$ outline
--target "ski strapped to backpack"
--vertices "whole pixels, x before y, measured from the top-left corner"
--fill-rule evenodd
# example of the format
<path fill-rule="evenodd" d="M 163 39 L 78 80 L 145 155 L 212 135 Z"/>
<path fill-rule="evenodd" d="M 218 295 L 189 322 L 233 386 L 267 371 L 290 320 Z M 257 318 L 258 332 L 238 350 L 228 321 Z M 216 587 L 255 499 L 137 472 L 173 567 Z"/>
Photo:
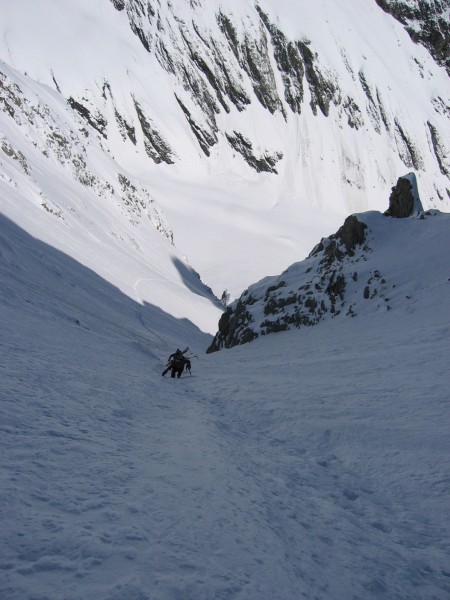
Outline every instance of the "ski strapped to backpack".
<path fill-rule="evenodd" d="M 171 370 L 171 378 L 176 378 L 174 377 L 180 378 L 183 371 L 185 368 L 192 376 L 191 369 L 191 358 L 199 358 L 191 353 L 189 347 L 187 347 L 182 351 L 178 348 L 176 352 L 170 355 L 165 369 L 162 373 L 162 376 L 165 376 L 168 371 Z M 189 350 L 190 354 L 186 356 L 186 354 Z"/>

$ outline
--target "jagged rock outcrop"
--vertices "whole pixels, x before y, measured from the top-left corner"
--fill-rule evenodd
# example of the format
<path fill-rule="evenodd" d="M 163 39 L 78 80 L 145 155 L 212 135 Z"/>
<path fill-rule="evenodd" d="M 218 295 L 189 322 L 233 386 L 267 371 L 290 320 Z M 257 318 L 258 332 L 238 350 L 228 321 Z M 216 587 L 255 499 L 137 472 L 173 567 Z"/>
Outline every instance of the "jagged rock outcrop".
<path fill-rule="evenodd" d="M 228 16 L 221 12 L 218 16 L 218 21 L 225 36 L 240 66 L 250 78 L 254 92 L 260 103 L 272 113 L 278 110 L 282 110 L 281 102 L 277 92 L 276 82 L 270 59 L 268 40 L 265 30 L 262 25 L 258 29 L 258 33 L 256 37 L 246 33 L 243 39 L 239 39 L 236 29 L 231 20 Z"/>
<path fill-rule="evenodd" d="M 324 320 L 340 316 L 351 318 L 370 309 L 388 311 L 394 307 L 391 295 L 397 295 L 395 282 L 389 272 L 391 260 L 384 246 L 380 259 L 377 235 L 385 240 L 384 230 L 389 222 L 386 216 L 404 217 L 420 214 L 420 219 L 411 219 L 415 224 L 435 215 L 431 213 L 423 213 L 414 173 L 410 173 L 398 180 L 390 199 L 390 209 L 383 215 L 376 212 L 349 216 L 336 233 L 322 240 L 312 251 L 306 260 L 293 265 L 277 277 L 269 277 L 248 288 L 237 301 L 229 305 L 219 321 L 218 330 L 207 352 L 213 352 L 249 342 L 258 337 L 290 329 L 313 326 Z M 393 255 L 395 252 L 395 238 L 391 237 Z"/>
<path fill-rule="evenodd" d="M 387 216 L 399 218 L 405 218 L 424 211 L 418 194 L 416 177 L 412 172 L 409 175 L 399 178 L 395 187 L 393 187 L 389 200 L 389 207 L 385 214 Z"/>
<path fill-rule="evenodd" d="M 286 102 L 294 113 L 300 113 L 304 97 L 304 86 L 303 82 L 305 70 L 298 44 L 288 40 L 284 34 L 273 24 L 268 17 L 257 4 L 256 9 L 269 33 L 274 49 L 274 56 L 284 84 L 284 94 Z"/>
<path fill-rule="evenodd" d="M 246 162 L 258 172 L 278 173 L 275 167 L 276 163 L 284 156 L 279 152 L 272 154 L 265 152 L 258 156 L 256 154 L 253 148 L 251 141 L 246 138 L 240 133 L 235 131 L 233 134 L 226 134 L 227 139 L 234 150 L 243 156 Z"/>
<path fill-rule="evenodd" d="M 83 103 L 78 101 L 71 97 L 68 100 L 69 106 L 73 109 L 92 127 L 97 131 L 106 139 L 107 137 L 106 132 L 107 122 L 106 120 L 99 111 L 96 111 L 94 115 Z"/>
<path fill-rule="evenodd" d="M 425 2 L 421 0 L 375 0 L 379 6 L 389 13 L 404 25 L 412 40 L 425 46 L 430 52 L 438 63 L 446 67 L 448 73 L 450 74 L 450 22 L 449 18 L 450 4 L 449 0 L 433 0 L 433 2 Z"/>
<path fill-rule="evenodd" d="M 375 205 L 378 189 L 390 181 L 401 160 L 408 170 L 427 171 L 425 194 L 428 206 L 446 209 L 450 206 L 449 117 L 448 79 L 425 50 L 414 45 L 400 27 L 370 0 L 362 0 L 353 12 L 337 6 L 327 15 L 332 0 L 311 5 L 308 17 L 303 18 L 301 3 L 256 2 L 232 3 L 203 0 L 113 0 L 102 4 L 101 20 L 94 9 L 91 26 L 78 40 L 75 35 L 90 9 L 75 1 L 71 10 L 74 26 L 65 33 L 51 28 L 51 6 L 41 7 L 40 29 L 52 42 L 52 53 L 46 43 L 34 57 L 23 52 L 25 35 L 33 28 L 14 2 L 2 21 L 0 41 L 3 59 L 11 62 L 12 79 L 23 89 L 34 86 L 38 91 L 31 107 L 28 101 L 33 95 L 15 93 L 14 86 L 0 79 L 0 118 L 2 122 L 0 178 L 12 186 L 18 171 L 34 190 L 40 188 L 33 154 L 39 152 L 64 168 L 70 182 L 81 186 L 97 200 L 116 206 L 134 223 L 143 217 L 142 202 L 155 214 L 155 204 L 131 174 L 145 178 L 149 189 L 155 180 L 171 172 L 180 182 L 190 180 L 201 187 L 206 178 L 222 189 L 235 181 L 225 193 L 252 196 L 261 185 L 261 197 L 271 199 L 277 218 L 296 221 L 305 232 L 308 220 L 299 221 L 314 206 L 343 214 Z M 410 20 L 412 29 L 423 22 L 446 33 L 440 19 L 433 19 L 430 10 L 443 16 L 450 0 L 420 3 L 416 0 L 383 0 Z M 53 199 L 37 197 L 36 202 L 53 215 L 62 215 L 56 186 Z M 74 58 L 77 47 L 91 57 L 80 71 Z M 123 188 L 117 174 L 122 173 L 138 191 Z M 64 106 L 56 118 L 48 107 L 60 101 Z M 198 225 L 207 231 L 209 215 L 204 210 Z M 20 129 L 13 137 L 8 129 L 12 119 Z M 352 36 L 332 35 L 347 28 L 352 28 Z M 218 290 L 232 283 L 220 280 Z M 387 45 L 375 43 L 385 35 Z M 211 205 L 222 200 L 212 194 Z M 235 204 L 239 213 L 246 200 Z M 408 86 L 403 85 L 403 74 L 408 75 Z M 283 235 L 273 243 L 283 246 Z"/>
<path fill-rule="evenodd" d="M 155 126 L 149 118 L 145 115 L 143 109 L 136 100 L 134 102 L 140 125 L 144 136 L 144 141 L 145 149 L 149 157 L 157 164 L 164 162 L 168 164 L 173 164 L 174 153 L 168 144 L 157 130 Z"/>
<path fill-rule="evenodd" d="M 345 220 L 344 224 L 337 233 L 321 241 L 304 262 L 295 264 L 278 277 L 270 278 L 270 283 L 262 285 L 255 284 L 245 291 L 237 301 L 228 307 L 219 321 L 218 330 L 207 352 L 212 352 L 246 343 L 260 336 L 295 328 L 314 325 L 328 316 L 335 316 L 341 313 L 346 305 L 345 293 L 350 280 L 356 282 L 354 266 L 370 248 L 366 245 L 367 227 L 355 214 Z M 354 314 L 351 304 L 347 310 L 350 315 Z M 349 265 L 353 265 L 349 275 Z M 264 315 L 261 321 L 260 314 Z"/>
<path fill-rule="evenodd" d="M 447 149 L 438 130 L 436 126 L 429 121 L 427 123 L 429 129 L 431 141 L 435 156 L 439 166 L 441 173 L 447 177 L 450 181 L 450 150 Z M 450 107 L 447 107 L 447 112 L 450 116 Z"/>
<path fill-rule="evenodd" d="M 200 125 L 188 109 L 184 104 L 181 99 L 175 96 L 189 124 L 192 131 L 197 139 L 202 150 L 206 156 L 210 156 L 210 148 L 216 144 L 218 140 L 217 133 L 218 129 L 216 125 L 208 130 Z"/>

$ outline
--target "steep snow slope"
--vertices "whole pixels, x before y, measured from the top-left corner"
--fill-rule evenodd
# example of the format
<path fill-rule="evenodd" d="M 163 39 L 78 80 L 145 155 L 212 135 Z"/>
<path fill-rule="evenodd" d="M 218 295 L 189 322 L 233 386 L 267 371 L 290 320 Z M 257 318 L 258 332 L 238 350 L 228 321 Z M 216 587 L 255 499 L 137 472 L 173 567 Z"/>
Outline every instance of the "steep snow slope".
<path fill-rule="evenodd" d="M 12 223 L 2 219 L 0 231 L 0 320 L 1 334 L 0 423 L 0 597 L 10 600 L 150 600 L 227 598 L 235 600 L 370 598 L 446 600 L 450 594 L 448 505 L 450 456 L 448 429 L 449 282 L 429 288 L 428 294 L 388 312 L 375 312 L 361 318 L 326 321 L 315 327 L 272 335 L 248 345 L 209 355 L 200 353 L 211 339 L 185 320 L 177 320 L 153 306 L 139 304 L 75 260 L 31 237 Z M 163 379 L 160 374 L 168 352 L 186 342 L 200 358 L 193 360 L 193 375 L 177 380 Z M 409 250 L 416 258 L 415 282 L 428 281 L 422 247 Z M 439 217 L 426 220 L 428 245 L 438 244 Z"/>
<path fill-rule="evenodd" d="M 2 210 L 17 223 L 27 227 L 31 218 L 35 226 L 31 231 L 79 259 L 98 250 L 87 240 L 69 246 L 58 232 L 57 214 L 72 228 L 73 206 L 65 192 L 90 199 L 82 209 L 85 214 L 98 205 L 115 226 L 114 231 L 93 213 L 91 236 L 118 235 L 131 258 L 135 252 L 128 222 L 130 205 L 145 205 L 155 226 L 174 235 L 175 245 L 218 296 L 227 287 L 234 298 L 254 280 L 279 271 L 305 255 L 318 238 L 335 228 L 349 212 L 380 208 L 405 165 L 417 171 L 425 208 L 449 207 L 449 83 L 444 67 L 438 67 L 426 49 L 413 43 L 403 26 L 383 11 L 374 0 L 309 2 L 289 0 L 233 3 L 172 1 L 140 3 L 134 0 L 56 2 L 51 0 L 12 2 L 1 0 L 0 55 L 3 60 L 0 123 L 2 135 L 0 161 Z M 137 242 L 149 265 L 159 258 Z M 154 237 L 146 218 L 141 233 L 146 239 Z M 128 182 L 137 189 L 134 200 L 126 200 Z M 88 264 L 104 277 L 108 271 L 93 260 Z M 30 198 L 37 206 L 28 217 Z M 24 107 L 20 97 L 35 99 Z M 125 290 L 131 282 L 116 281 Z M 116 220 L 118 204 L 123 215 Z M 108 253 L 108 240 L 101 241 Z"/>
<path fill-rule="evenodd" d="M 187 317 L 206 331 L 210 331 L 212 322 L 220 313 L 218 303 L 209 289 L 203 285 L 184 257 L 173 245 L 173 233 L 164 216 L 147 189 L 120 166 L 109 154 L 101 141 L 68 113 L 67 106 L 61 97 L 46 86 L 33 82 L 4 65 L 0 79 L 6 112 L 2 114 L 2 149 L 0 183 L 2 213 L 34 234 L 95 271 L 137 302 L 147 301 L 178 317 Z"/>

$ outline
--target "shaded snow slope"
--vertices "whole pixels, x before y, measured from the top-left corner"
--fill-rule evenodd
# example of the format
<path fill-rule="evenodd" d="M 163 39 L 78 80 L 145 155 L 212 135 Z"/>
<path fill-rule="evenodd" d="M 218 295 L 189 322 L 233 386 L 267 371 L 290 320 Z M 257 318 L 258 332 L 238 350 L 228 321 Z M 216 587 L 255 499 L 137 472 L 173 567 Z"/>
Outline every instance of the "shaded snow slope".
<path fill-rule="evenodd" d="M 1 336 L 0 423 L 1 466 L 0 505 L 0 596 L 9 600 L 129 600 L 225 598 L 246 600 L 360 598 L 446 600 L 450 594 L 448 509 L 450 450 L 448 435 L 449 325 L 446 289 L 431 289 L 427 302 L 405 303 L 404 309 L 321 323 L 317 327 L 280 333 L 212 356 L 200 353 L 211 339 L 186 321 L 178 320 L 149 305 L 137 303 L 79 263 L 26 234 L 10 222 L 2 221 L 0 243 L 1 260 L 0 317 Z M 182 344 L 189 344 L 199 358 L 193 360 L 193 374 L 176 381 L 160 377 L 167 353 Z M 425 277 L 418 257 L 417 284 Z"/>
<path fill-rule="evenodd" d="M 124 270 L 133 269 L 136 246 L 149 267 L 168 259 L 154 251 L 152 226 L 168 237 L 219 297 L 225 288 L 236 298 L 249 284 L 302 258 L 319 237 L 336 228 L 349 212 L 381 208 L 404 166 L 416 170 L 425 208 L 449 208 L 449 79 L 424 47 L 414 44 L 400 23 L 385 13 L 374 0 L 310 2 L 295 0 L 225 3 L 218 0 L 155 2 L 109 0 L 64 2 L 23 0 L 19 3 L 0 1 L 0 79 L 0 186 L 2 211 L 31 232 L 80 260 L 98 250 L 92 238 L 100 239 L 105 252 L 115 252 L 116 241 L 130 257 Z M 71 226 L 78 208 L 90 221 L 89 234 L 74 233 L 72 245 L 60 231 L 57 218 Z M 131 283 L 121 276 L 109 277 L 101 259 L 88 265 L 127 293 Z M 162 288 L 162 293 L 170 294 L 171 278 Z M 196 308 L 183 315 L 191 319 Z M 145 298 L 154 304 L 155 293 Z"/>

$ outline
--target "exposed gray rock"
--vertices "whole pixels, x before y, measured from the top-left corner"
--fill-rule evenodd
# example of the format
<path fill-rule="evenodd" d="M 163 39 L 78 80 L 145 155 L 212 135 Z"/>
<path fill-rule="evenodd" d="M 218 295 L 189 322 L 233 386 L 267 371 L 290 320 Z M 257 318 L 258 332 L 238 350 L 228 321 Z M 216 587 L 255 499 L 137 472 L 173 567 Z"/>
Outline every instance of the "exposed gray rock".
<path fill-rule="evenodd" d="M 118 11 L 122 11 L 124 9 L 125 5 L 125 0 L 111 0 L 111 1 L 114 6 Z"/>
<path fill-rule="evenodd" d="M 427 123 L 429 130 L 433 148 L 435 156 L 439 166 L 441 173 L 445 175 L 450 179 L 450 170 L 449 153 L 446 149 L 443 141 L 437 129 L 433 124 L 428 121 Z"/>
<path fill-rule="evenodd" d="M 274 49 L 274 56 L 283 81 L 286 101 L 294 113 L 300 113 L 304 97 L 303 79 L 305 75 L 305 71 L 301 54 L 298 47 L 294 42 L 290 42 L 282 32 L 270 22 L 268 17 L 259 6 L 255 6 L 258 12 L 262 21 L 269 32 Z"/>
<path fill-rule="evenodd" d="M 315 115 L 317 114 L 317 106 L 325 116 L 329 116 L 329 110 L 330 104 L 338 90 L 337 82 L 326 78 L 322 73 L 317 64 L 317 57 L 310 48 L 308 42 L 304 41 L 298 41 L 297 46 L 304 62 L 305 68 L 305 75 L 308 82 L 311 94 L 311 107 Z"/>
<path fill-rule="evenodd" d="M 411 173 L 407 176 L 399 178 L 395 187 L 393 187 L 389 200 L 389 208 L 384 214 L 387 216 L 398 218 L 406 218 L 423 211 L 423 208 L 420 199 L 418 195 L 417 186 L 415 175 Z"/>
<path fill-rule="evenodd" d="M 124 140 L 128 137 L 135 146 L 137 142 L 136 139 L 135 127 L 129 124 L 121 114 L 115 108 L 115 115 L 119 130 Z"/>
<path fill-rule="evenodd" d="M 178 103 L 204 154 L 210 157 L 210 149 L 219 139 L 218 115 L 223 111 L 230 113 L 235 105 L 238 111 L 244 111 L 253 99 L 248 86 L 249 80 L 257 100 L 272 114 L 279 112 L 287 119 L 287 106 L 296 114 L 301 113 L 307 88 L 310 93 L 310 105 L 314 114 L 329 116 L 331 103 L 338 107 L 342 120 L 354 129 L 361 129 L 370 121 L 375 131 L 381 134 L 388 132 L 389 138 L 395 141 L 397 152 L 406 167 L 417 170 L 425 168 L 417 140 L 408 131 L 402 119 L 390 111 L 388 99 L 383 99 L 380 91 L 364 70 L 354 70 L 343 47 L 340 54 L 353 79 L 359 82 L 367 100 L 361 104 L 355 95 L 341 90 L 337 75 L 317 53 L 309 39 L 289 39 L 256 2 L 254 7 L 260 17 L 250 25 L 236 22 L 232 12 L 227 12 L 225 2 L 215 16 L 219 28 L 205 26 L 197 16 L 197 10 L 206 0 L 190 0 L 192 19 L 185 19 L 177 13 L 176 4 L 154 0 L 110 0 L 117 10 L 125 10 L 132 30 L 147 50 L 153 53 L 163 68 L 174 77 L 187 93 L 177 93 Z M 431 2 L 416 0 L 377 0 L 378 4 L 402 22 L 413 37 L 431 48 L 440 64 L 448 64 L 448 24 L 444 21 L 450 5 L 450 0 L 435 0 Z M 259 157 L 246 146 L 245 141 L 234 138 L 228 142 L 242 154 L 253 168 L 260 171 L 275 171 L 271 157 Z M 433 147 L 441 172 L 445 173 L 446 166 L 444 146 L 438 131 L 428 126 L 430 143 Z M 436 99 L 435 108 L 442 114 L 449 110 L 442 99 Z M 147 151 L 153 160 L 159 154 L 152 151 L 152 143 L 146 143 Z M 122 133 L 133 139 L 133 135 L 124 124 L 119 124 Z M 203 112 L 204 118 L 193 109 L 194 104 Z M 252 138 L 248 142 L 254 147 L 256 140 Z"/>
<path fill-rule="evenodd" d="M 361 70 L 359 73 L 359 80 L 367 98 L 367 111 L 372 124 L 376 132 L 379 133 L 381 132 L 381 117 L 378 105 L 371 88 L 369 84 L 363 71 Z"/>
<path fill-rule="evenodd" d="M 252 143 L 239 132 L 234 131 L 233 134 L 226 134 L 227 139 L 234 150 L 241 154 L 248 164 L 258 172 L 268 172 L 277 174 L 277 170 L 275 168 L 276 163 L 283 157 L 283 153 L 279 152 L 273 154 L 265 153 L 261 156 L 257 157 L 254 152 Z"/>
<path fill-rule="evenodd" d="M 405 166 L 415 168 L 413 169 L 420 170 L 423 166 L 423 162 L 419 152 L 414 143 L 403 129 L 397 117 L 394 121 L 395 127 L 394 133 L 399 155 L 405 165 Z"/>
<path fill-rule="evenodd" d="M 365 240 L 365 233 L 367 226 L 363 223 L 359 221 L 356 215 L 352 215 L 347 217 L 343 225 L 336 234 L 336 236 L 345 246 L 348 253 L 353 252 L 356 246 L 362 244 Z"/>
<path fill-rule="evenodd" d="M 366 241 L 366 232 L 367 226 L 363 223 L 359 221 L 356 215 L 351 215 L 345 220 L 343 225 L 336 233 L 325 240 L 322 240 L 312 251 L 309 256 L 314 256 L 323 253 L 323 262 L 331 263 L 336 260 L 341 260 L 345 255 L 353 256 L 356 246 L 361 245 Z"/>
<path fill-rule="evenodd" d="M 83 104 L 72 101 L 75 114 L 70 114 L 70 107 L 66 108 L 68 120 L 61 120 L 61 116 L 28 89 L 26 93 L 4 73 L 0 71 L 0 108 L 18 126 L 34 133 L 34 148 L 47 159 L 57 162 L 60 167 L 67 170 L 75 183 L 91 188 L 94 196 L 105 203 L 113 202 L 126 214 L 133 225 L 137 225 L 144 219 L 149 219 L 156 230 L 173 242 L 173 234 L 163 214 L 148 191 L 137 182 L 133 183 L 123 174 L 119 173 L 117 178 L 104 177 L 91 170 L 92 164 L 88 150 L 89 146 L 104 144 L 103 140 L 93 138 L 93 127 L 100 132 L 106 125 L 102 118 L 98 118 L 96 111 L 90 110 Z M 27 158 L 20 150 L 16 150 L 5 137 L 0 136 L 0 153 L 17 162 L 26 174 L 32 175 L 31 167 Z M 67 212 L 41 191 L 40 196 L 40 205 L 43 210 L 55 217 L 66 220 Z M 111 93 L 109 85 L 105 84 L 103 91 Z M 129 135 L 133 134 L 129 126 Z"/>
<path fill-rule="evenodd" d="M 315 325 L 326 317 L 338 316 L 346 308 L 349 316 L 356 316 L 352 306 L 348 306 L 346 295 L 348 282 L 357 282 L 358 276 L 354 269 L 355 264 L 364 258 L 355 258 L 356 248 L 360 247 L 362 251 L 369 251 L 366 245 L 366 225 L 353 215 L 348 218 L 337 233 L 321 241 L 305 262 L 292 266 L 271 284 L 259 287 L 258 283 L 242 294 L 238 301 L 230 305 L 220 319 L 218 331 L 207 352 L 212 352 L 248 342 L 260 336 L 287 330 L 293 327 L 297 328 Z M 287 283 L 291 269 L 297 273 L 297 279 L 290 277 L 290 284 Z M 261 317 L 261 312 L 264 318 L 260 323 L 254 319 Z"/>
<path fill-rule="evenodd" d="M 136 99 L 134 102 L 137 114 L 144 137 L 144 143 L 147 154 L 156 164 L 163 162 L 170 164 L 174 163 L 172 150 L 146 116 Z"/>
<path fill-rule="evenodd" d="M 235 28 L 229 17 L 221 11 L 218 16 L 218 23 L 229 44 L 232 51 L 241 66 L 247 74 L 252 82 L 254 92 L 261 104 L 273 114 L 278 110 L 283 111 L 283 107 L 277 92 L 275 76 L 272 68 L 269 53 L 268 42 L 263 23 L 261 26 L 258 37 L 251 38 L 250 35 L 245 35 L 245 39 L 240 41 Z"/>
<path fill-rule="evenodd" d="M 107 121 L 98 111 L 93 115 L 90 110 L 80 102 L 75 100 L 74 98 L 70 97 L 68 100 L 69 105 L 84 119 L 96 130 L 106 139 L 106 133 Z"/>
<path fill-rule="evenodd" d="M 360 129 L 364 124 L 364 120 L 361 111 L 359 107 L 351 97 L 347 96 L 343 101 L 342 105 L 343 109 L 347 116 L 347 120 L 348 124 L 351 128 Z"/>
<path fill-rule="evenodd" d="M 20 150 L 16 150 L 7 139 L 3 138 L 1 141 L 1 145 L 0 147 L 5 154 L 19 163 L 23 170 L 27 175 L 30 173 L 30 168 L 28 164 L 25 156 Z"/>
<path fill-rule="evenodd" d="M 176 96 L 175 96 L 191 128 L 199 143 L 201 148 L 206 156 L 210 156 L 210 148 L 216 144 L 218 140 L 217 135 L 217 127 L 213 130 L 208 131 L 201 127 L 195 120 L 192 116 L 190 112 L 180 99 Z"/>
<path fill-rule="evenodd" d="M 425 46 L 433 56 L 438 64 L 445 66 L 450 76 L 450 23 L 449 16 L 450 0 L 436 0 L 429 2 L 418 0 L 414 2 L 406 0 L 376 0 L 377 4 L 384 10 L 389 13 L 404 25 L 412 40 Z"/>
<path fill-rule="evenodd" d="M 234 310 L 228 307 L 221 317 L 218 325 L 219 331 L 211 344 L 207 350 L 207 354 L 217 351 L 222 348 L 228 348 L 249 342 L 258 337 L 258 336 L 248 325 L 254 320 L 248 311 L 247 311 L 243 302 L 238 301 Z"/>

